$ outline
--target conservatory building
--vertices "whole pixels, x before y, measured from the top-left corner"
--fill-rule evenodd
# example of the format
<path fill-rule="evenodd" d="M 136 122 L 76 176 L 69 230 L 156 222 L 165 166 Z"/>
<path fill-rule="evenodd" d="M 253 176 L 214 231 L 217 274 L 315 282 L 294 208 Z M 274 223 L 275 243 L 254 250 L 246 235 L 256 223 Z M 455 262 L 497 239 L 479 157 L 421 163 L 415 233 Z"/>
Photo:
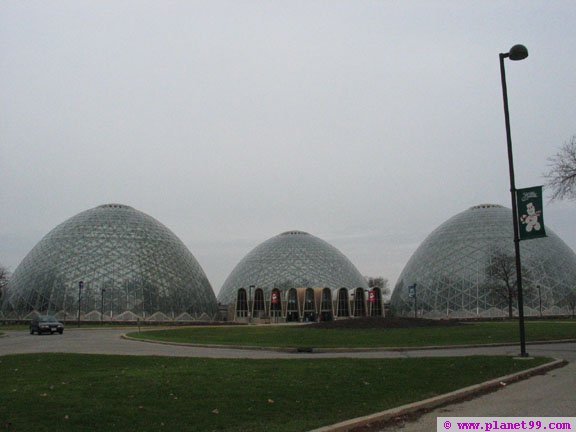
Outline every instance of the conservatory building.
<path fill-rule="evenodd" d="M 369 288 L 364 278 L 348 258 L 337 249 L 320 238 L 301 231 L 288 231 L 267 240 L 256 247 L 241 260 L 226 280 L 218 296 L 218 301 L 229 306 L 229 319 L 239 321 L 262 322 L 307 322 L 366 316 L 383 316 L 382 291 L 377 288 Z"/>
<path fill-rule="evenodd" d="M 180 321 L 211 320 L 216 318 L 218 310 L 215 296 L 206 275 L 192 254 L 176 235 L 155 219 L 131 207 L 120 204 L 107 204 L 82 212 L 60 224 L 47 234 L 28 254 L 16 269 L 9 282 L 0 313 L 5 319 L 27 319 L 38 314 L 51 314 L 62 320 L 129 321 Z"/>
<path fill-rule="evenodd" d="M 475 206 L 452 217 L 433 231 L 416 250 L 404 268 L 396 284 L 390 304 L 396 314 L 409 317 L 442 318 L 504 317 L 517 314 L 512 211 L 499 205 L 486 204 Z M 528 316 L 549 316 L 573 314 L 576 301 L 576 255 L 550 228 L 546 227 L 547 237 L 520 242 L 521 253 L 524 307 L 524 313 Z"/>

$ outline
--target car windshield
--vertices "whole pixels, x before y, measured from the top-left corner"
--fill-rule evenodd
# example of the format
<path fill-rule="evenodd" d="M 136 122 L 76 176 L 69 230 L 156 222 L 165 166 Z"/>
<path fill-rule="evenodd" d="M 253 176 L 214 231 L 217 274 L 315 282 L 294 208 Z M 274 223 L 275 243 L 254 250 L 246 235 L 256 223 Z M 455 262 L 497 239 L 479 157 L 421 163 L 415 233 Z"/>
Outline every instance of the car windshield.
<path fill-rule="evenodd" d="M 46 315 L 47 316 L 40 316 L 39 319 L 40 322 L 57 322 L 57 321 L 55 317 Z"/>

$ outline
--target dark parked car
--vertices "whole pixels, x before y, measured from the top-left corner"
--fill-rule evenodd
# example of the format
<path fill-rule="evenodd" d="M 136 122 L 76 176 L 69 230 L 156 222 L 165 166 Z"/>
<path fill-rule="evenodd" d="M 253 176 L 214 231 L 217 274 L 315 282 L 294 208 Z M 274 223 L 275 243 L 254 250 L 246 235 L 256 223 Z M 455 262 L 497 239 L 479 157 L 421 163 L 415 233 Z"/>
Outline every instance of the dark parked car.
<path fill-rule="evenodd" d="M 64 330 L 64 325 L 60 322 L 54 317 L 49 315 L 43 315 L 33 319 L 30 324 L 30 334 L 38 333 L 39 336 L 42 333 L 48 333 L 52 334 L 55 332 L 62 334 Z"/>

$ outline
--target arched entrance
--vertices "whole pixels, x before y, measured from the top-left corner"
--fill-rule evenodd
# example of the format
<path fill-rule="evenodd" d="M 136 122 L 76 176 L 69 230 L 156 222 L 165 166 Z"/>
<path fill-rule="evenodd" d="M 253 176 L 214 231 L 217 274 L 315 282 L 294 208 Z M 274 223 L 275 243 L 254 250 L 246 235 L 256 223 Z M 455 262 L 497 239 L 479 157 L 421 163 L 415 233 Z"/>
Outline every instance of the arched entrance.
<path fill-rule="evenodd" d="M 320 321 L 331 321 L 333 318 L 332 313 L 333 315 L 332 308 L 332 291 L 328 288 L 324 288 L 321 293 L 320 316 Z"/>
<path fill-rule="evenodd" d="M 366 316 L 366 304 L 365 300 L 364 289 L 362 288 L 357 288 L 354 292 L 354 317 L 361 317 Z"/>
<path fill-rule="evenodd" d="M 345 287 L 338 290 L 337 303 L 337 317 L 349 317 L 350 313 L 349 312 L 349 308 L 348 291 Z"/>
<path fill-rule="evenodd" d="M 298 300 L 297 293 L 296 289 L 292 288 L 288 292 L 287 303 L 286 322 L 292 322 L 299 321 L 299 315 Z"/>
<path fill-rule="evenodd" d="M 305 292 L 304 305 L 303 317 L 305 322 L 314 322 L 316 319 L 316 317 L 314 291 L 312 288 L 307 288 Z"/>
<path fill-rule="evenodd" d="M 247 317 L 248 315 L 248 309 L 247 294 L 245 289 L 241 287 L 238 291 L 237 295 L 236 310 L 236 317 L 241 318 Z"/>
<path fill-rule="evenodd" d="M 264 297 L 264 293 L 261 288 L 257 288 L 254 295 L 253 316 L 255 318 L 262 318 L 266 316 L 266 311 Z"/>
<path fill-rule="evenodd" d="M 382 297 L 380 288 L 372 288 L 369 293 L 369 316 L 374 317 L 383 316 L 382 303 Z"/>

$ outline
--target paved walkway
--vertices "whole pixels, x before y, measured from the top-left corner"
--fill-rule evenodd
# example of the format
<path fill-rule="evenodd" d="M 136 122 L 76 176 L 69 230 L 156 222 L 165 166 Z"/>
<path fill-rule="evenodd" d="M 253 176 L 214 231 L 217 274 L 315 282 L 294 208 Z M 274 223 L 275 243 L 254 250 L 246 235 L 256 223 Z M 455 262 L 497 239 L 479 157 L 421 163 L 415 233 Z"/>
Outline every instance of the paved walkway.
<path fill-rule="evenodd" d="M 387 432 L 397 431 L 408 432 L 427 432 L 436 430 L 436 417 L 576 417 L 576 363 L 571 362 L 568 366 L 554 370 L 544 375 L 531 378 L 508 386 L 496 392 L 484 395 L 474 399 L 440 408 L 430 412 L 411 422 L 403 424 L 392 425 L 383 429 L 374 429 L 374 431 Z"/>
<path fill-rule="evenodd" d="M 69 328 L 61 335 L 30 336 L 27 331 L 6 331 L 7 337 L 0 338 L 0 355 L 23 353 L 61 352 L 99 354 L 175 356 L 182 357 L 231 358 L 244 358 L 259 359 L 282 358 L 394 358 L 487 355 L 515 355 L 520 351 L 517 346 L 398 351 L 385 351 L 350 353 L 288 353 L 258 350 L 220 349 L 165 345 L 120 339 L 125 330 L 109 329 L 87 330 Z M 565 359 L 571 362 L 568 366 L 506 387 L 499 391 L 465 402 L 448 406 L 429 413 L 412 422 L 388 427 L 382 431 L 400 431 L 411 432 L 436 430 L 436 416 L 576 416 L 576 343 L 555 344 L 528 345 L 527 350 L 530 355 L 545 356 Z"/>

